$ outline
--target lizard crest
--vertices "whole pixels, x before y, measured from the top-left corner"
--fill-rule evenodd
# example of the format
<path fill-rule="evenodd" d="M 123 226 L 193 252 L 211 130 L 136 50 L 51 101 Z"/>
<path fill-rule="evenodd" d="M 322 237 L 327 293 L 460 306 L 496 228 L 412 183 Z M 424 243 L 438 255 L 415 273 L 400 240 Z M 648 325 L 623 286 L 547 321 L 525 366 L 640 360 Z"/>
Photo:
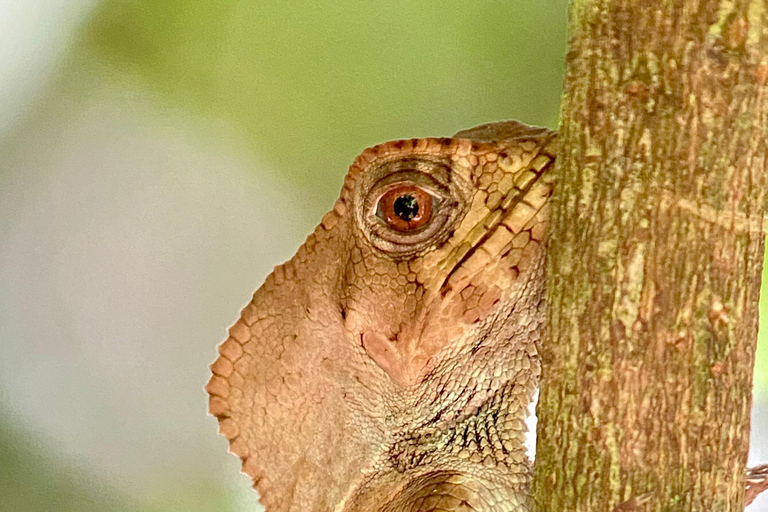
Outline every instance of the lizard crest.
<path fill-rule="evenodd" d="M 289 262 L 277 267 L 247 305 L 222 345 L 208 385 L 210 413 L 218 417 L 220 433 L 230 440 L 230 451 L 242 459 L 242 470 L 252 478 L 268 512 L 285 511 L 394 512 L 527 510 L 530 463 L 524 449 L 524 420 L 540 374 L 536 348 L 542 321 L 543 268 L 547 202 L 550 195 L 553 132 L 508 121 L 461 131 L 452 138 L 428 138 L 394 141 L 366 149 L 352 164 L 336 204 Z"/>

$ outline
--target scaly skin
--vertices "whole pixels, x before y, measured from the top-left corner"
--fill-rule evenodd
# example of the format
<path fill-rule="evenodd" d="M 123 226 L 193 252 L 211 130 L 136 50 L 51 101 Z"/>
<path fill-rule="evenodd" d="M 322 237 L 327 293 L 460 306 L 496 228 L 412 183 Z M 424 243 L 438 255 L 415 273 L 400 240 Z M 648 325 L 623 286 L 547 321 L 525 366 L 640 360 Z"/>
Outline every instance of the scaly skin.
<path fill-rule="evenodd" d="M 536 346 L 542 325 L 544 241 L 548 199 L 551 192 L 552 132 L 511 121 L 464 130 L 451 139 L 416 139 L 390 142 L 365 150 L 351 166 L 338 201 L 290 261 L 276 268 L 243 311 L 211 368 L 214 374 L 208 385 L 210 413 L 219 418 L 220 432 L 230 440 L 230 451 L 243 459 L 242 470 L 253 479 L 267 511 L 340 512 L 527 511 L 531 465 L 524 447 L 525 420 L 540 372 Z M 393 223 L 415 220 L 387 208 L 387 197 L 402 199 L 405 190 L 417 199 L 424 217 L 431 200 L 432 218 L 418 228 Z"/>

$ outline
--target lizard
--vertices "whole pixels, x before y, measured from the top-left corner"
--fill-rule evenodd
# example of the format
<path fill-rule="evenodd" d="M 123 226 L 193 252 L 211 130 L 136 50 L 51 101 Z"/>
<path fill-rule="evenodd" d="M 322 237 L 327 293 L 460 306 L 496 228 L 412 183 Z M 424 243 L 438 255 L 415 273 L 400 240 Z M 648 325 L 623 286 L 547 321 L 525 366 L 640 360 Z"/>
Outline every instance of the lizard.
<path fill-rule="evenodd" d="M 555 132 L 513 121 L 480 125 L 446 138 L 403 139 L 365 149 L 349 168 L 339 199 L 291 260 L 276 267 L 243 310 L 219 349 L 208 384 L 209 412 L 219 419 L 219 432 L 229 440 L 229 451 L 242 459 L 242 471 L 251 477 L 267 512 L 309 511 L 364 512 L 516 512 L 529 510 L 532 467 L 524 445 L 526 419 L 541 371 L 537 348 L 544 319 L 544 269 L 548 204 L 552 192 Z"/>

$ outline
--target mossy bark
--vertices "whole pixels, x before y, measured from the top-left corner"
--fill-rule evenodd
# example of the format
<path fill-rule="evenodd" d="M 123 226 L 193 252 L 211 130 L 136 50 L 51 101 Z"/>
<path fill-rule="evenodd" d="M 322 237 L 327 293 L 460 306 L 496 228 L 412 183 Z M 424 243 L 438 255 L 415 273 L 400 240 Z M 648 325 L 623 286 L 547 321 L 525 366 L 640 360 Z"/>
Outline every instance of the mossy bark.
<path fill-rule="evenodd" d="M 544 372 L 540 402 L 534 495 L 537 511 L 742 511 L 764 235 L 768 125 L 768 8 L 764 0 L 572 0 L 569 16 L 569 41 L 548 264 L 549 327 L 542 348 Z"/>

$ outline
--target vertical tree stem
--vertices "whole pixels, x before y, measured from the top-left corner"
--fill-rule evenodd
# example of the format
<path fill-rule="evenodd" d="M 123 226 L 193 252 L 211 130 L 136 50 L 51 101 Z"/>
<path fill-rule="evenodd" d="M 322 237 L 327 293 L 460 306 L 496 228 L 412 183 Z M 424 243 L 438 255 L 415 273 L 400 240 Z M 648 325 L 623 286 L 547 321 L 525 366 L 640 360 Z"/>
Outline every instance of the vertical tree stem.
<path fill-rule="evenodd" d="M 768 138 L 768 8 L 763 0 L 572 0 L 569 15 L 570 32 L 562 114 L 561 136 L 548 265 L 549 329 L 542 348 L 544 375 L 539 408 L 538 443 L 534 489 L 537 511 L 743 511 L 744 473 L 747 453 L 760 280 L 764 246 L 764 208 L 766 197 L 766 142 Z"/>

